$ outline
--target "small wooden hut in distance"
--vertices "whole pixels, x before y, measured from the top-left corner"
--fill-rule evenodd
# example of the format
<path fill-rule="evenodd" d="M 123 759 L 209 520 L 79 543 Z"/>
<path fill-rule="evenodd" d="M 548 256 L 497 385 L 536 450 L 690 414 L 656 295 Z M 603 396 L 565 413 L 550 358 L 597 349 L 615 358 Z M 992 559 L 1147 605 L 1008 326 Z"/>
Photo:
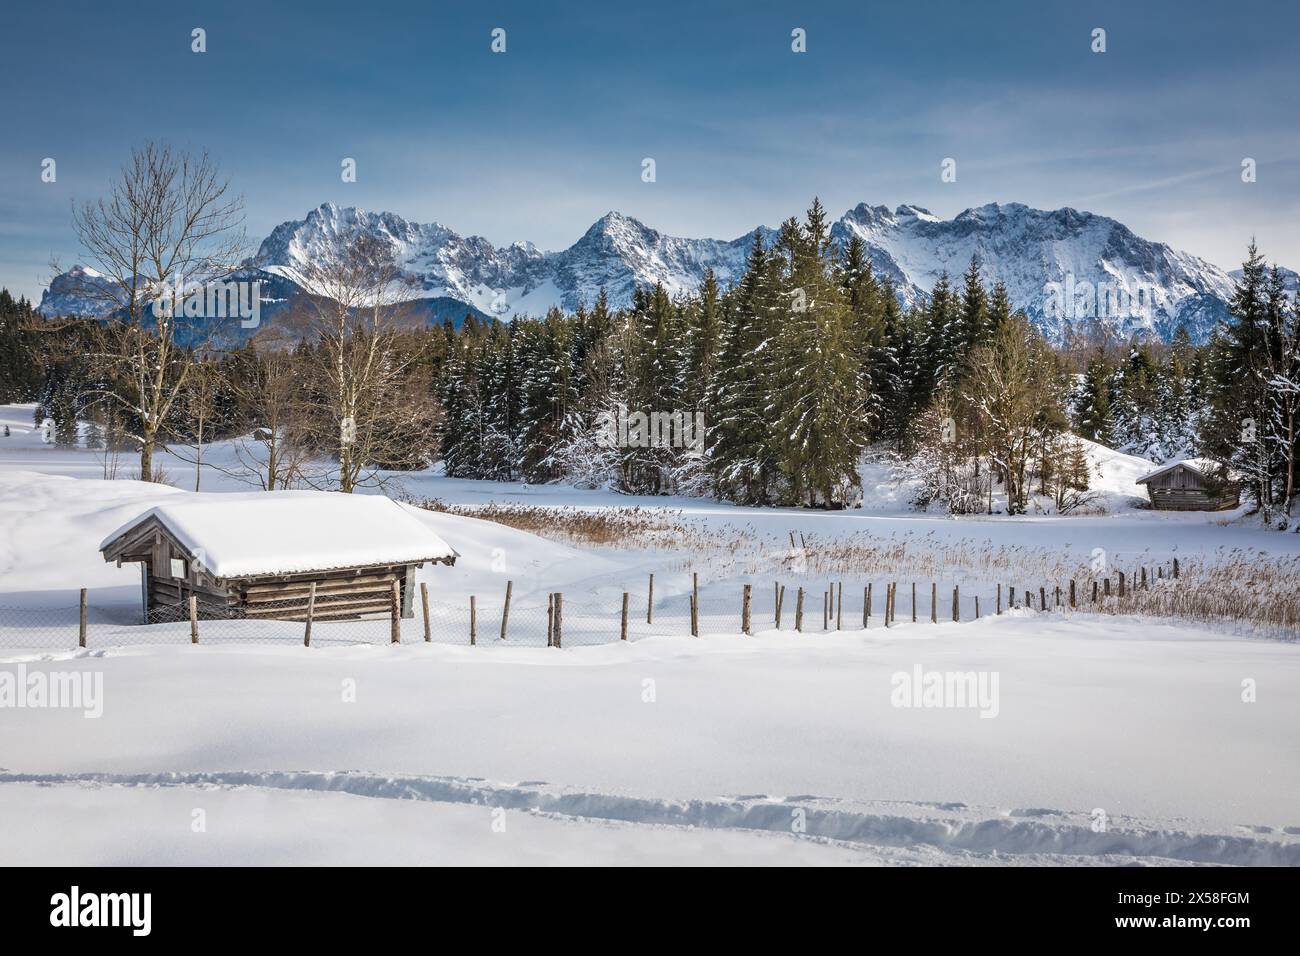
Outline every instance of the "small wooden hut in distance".
<path fill-rule="evenodd" d="M 414 570 L 427 562 L 453 565 L 457 553 L 421 519 L 390 499 L 379 496 L 302 491 L 180 495 L 142 513 L 108 536 L 99 547 L 106 561 L 141 563 L 145 623 L 188 617 L 189 597 L 196 597 L 199 617 L 304 620 L 312 584 L 316 585 L 313 617 L 318 620 L 344 620 L 391 614 L 393 582 L 399 585 L 402 616 L 413 616 Z"/>
<path fill-rule="evenodd" d="M 1138 479 L 1137 484 L 1146 485 L 1153 508 L 1160 510 L 1223 510 L 1237 507 L 1240 501 L 1240 487 L 1228 477 L 1222 467 L 1205 459 L 1187 459 L 1169 463 Z"/>

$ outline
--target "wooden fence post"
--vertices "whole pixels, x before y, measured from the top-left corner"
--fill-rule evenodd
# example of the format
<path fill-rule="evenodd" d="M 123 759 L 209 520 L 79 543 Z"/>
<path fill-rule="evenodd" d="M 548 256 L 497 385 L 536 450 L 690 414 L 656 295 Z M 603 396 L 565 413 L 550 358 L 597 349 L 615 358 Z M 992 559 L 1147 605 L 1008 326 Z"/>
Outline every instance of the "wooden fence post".
<path fill-rule="evenodd" d="M 953 590 L 952 609 L 952 617 L 954 623 L 960 621 L 960 607 L 959 586 L 955 585 Z"/>
<path fill-rule="evenodd" d="M 795 622 L 795 628 L 797 632 L 802 632 L 803 617 L 804 609 L 804 589 L 800 586 L 797 591 L 797 596 Z"/>
<path fill-rule="evenodd" d="M 198 629 L 197 596 L 192 594 L 188 599 L 189 603 L 189 613 L 190 619 L 192 644 L 199 644 Z"/>
<path fill-rule="evenodd" d="M 1054 587 L 1055 606 L 1059 608 L 1062 606 L 1061 591 L 1061 587 L 1058 585 Z"/>
<path fill-rule="evenodd" d="M 1173 560 L 1172 574 L 1175 579 L 1180 578 L 1180 567 L 1179 560 L 1176 556 Z"/>
<path fill-rule="evenodd" d="M 503 610 L 500 633 L 500 640 L 507 640 L 507 626 L 512 594 L 512 580 L 508 580 L 507 585 Z"/>
<path fill-rule="evenodd" d="M 868 628 L 871 614 L 872 594 L 872 584 L 867 584 L 864 589 L 863 620 L 863 625 L 864 629 Z"/>
<path fill-rule="evenodd" d="M 1104 580 L 1104 585 L 1103 590 L 1104 596 L 1108 598 L 1111 594 L 1111 580 L 1108 575 Z"/>
<path fill-rule="evenodd" d="M 836 620 L 837 630 L 842 630 L 843 593 L 843 583 L 839 582 L 837 590 Z"/>
<path fill-rule="evenodd" d="M 1125 597 L 1126 593 L 1126 575 L 1122 570 L 1118 572 L 1118 596 L 1121 598 Z"/>
<path fill-rule="evenodd" d="M 1098 599 L 1098 595 L 1099 585 L 1095 578 L 1092 582 L 1092 603 L 1097 603 Z"/>
<path fill-rule="evenodd" d="M 627 641 L 628 627 L 629 593 L 623 591 L 621 622 L 621 630 L 620 641 Z"/>
<path fill-rule="evenodd" d="M 932 581 L 931 602 L 931 620 L 932 624 L 937 624 L 937 582 Z"/>
<path fill-rule="evenodd" d="M 887 583 L 884 617 L 885 619 L 885 627 L 890 628 L 892 621 L 892 608 L 894 597 L 894 585 L 891 583 Z"/>
<path fill-rule="evenodd" d="M 554 645 L 557 649 L 562 647 L 562 592 L 556 592 L 554 604 Z"/>
<path fill-rule="evenodd" d="M 554 647 L 554 593 L 548 593 L 547 624 L 547 647 Z"/>
<path fill-rule="evenodd" d="M 911 588 L 911 617 L 912 623 L 917 623 L 917 602 L 916 583 L 912 581 Z"/>
<path fill-rule="evenodd" d="M 304 646 L 310 647 L 311 634 L 317 583 L 313 581 L 310 585 L 309 594 L 306 612 L 306 617 L 304 635 Z"/>
<path fill-rule="evenodd" d="M 781 585 L 777 593 L 776 600 L 776 609 L 775 620 L 776 628 L 779 630 L 781 626 L 781 621 L 783 606 L 785 586 Z"/>
<path fill-rule="evenodd" d="M 1039 590 L 1040 594 L 1040 603 L 1039 608 L 1040 612 L 1046 612 L 1048 609 L 1046 602 L 1046 595 L 1045 586 L 1040 586 Z"/>
<path fill-rule="evenodd" d="M 1076 583 L 1075 579 L 1071 579 L 1069 583 L 1069 604 L 1071 608 L 1076 608 Z"/>
<path fill-rule="evenodd" d="M 1147 570 L 1145 565 L 1142 565 L 1141 572 L 1140 585 L 1143 590 L 1148 589 L 1147 574 Z"/>
<path fill-rule="evenodd" d="M 699 602 L 698 579 L 698 573 L 694 572 L 692 574 L 693 585 L 692 594 L 692 636 L 699 637 Z"/>
<path fill-rule="evenodd" d="M 431 633 L 427 582 L 421 582 L 421 597 L 423 620 L 424 638 L 425 642 L 431 642 Z"/>
<path fill-rule="evenodd" d="M 1002 615 L 1002 585 L 997 583 L 996 610 L 996 615 Z"/>
<path fill-rule="evenodd" d="M 742 633 L 749 636 L 751 632 L 751 592 L 752 586 L 746 583 L 743 587 L 742 610 Z"/>
<path fill-rule="evenodd" d="M 774 581 L 774 618 L 779 626 L 780 584 Z"/>
<path fill-rule="evenodd" d="M 654 574 L 650 572 L 649 577 L 648 593 L 647 610 L 647 615 L 646 619 L 648 624 L 652 622 L 653 598 Z"/>
<path fill-rule="evenodd" d="M 1015 589 L 1013 586 L 1009 586 L 1009 592 L 1008 609 L 1015 609 Z"/>
<path fill-rule="evenodd" d="M 978 620 L 980 616 L 980 598 L 978 594 L 974 597 L 975 619 Z"/>
<path fill-rule="evenodd" d="M 469 601 L 470 605 L 470 646 L 476 646 L 476 599 L 474 595 L 470 595 Z"/>
<path fill-rule="evenodd" d="M 81 588 L 79 598 L 79 647 L 84 648 L 87 646 L 88 615 L 88 597 L 86 588 Z"/>
<path fill-rule="evenodd" d="M 823 631 L 828 630 L 829 616 L 830 595 L 828 591 L 823 591 Z"/>
<path fill-rule="evenodd" d="M 391 583 L 390 594 L 390 643 L 400 643 L 400 584 L 395 578 Z"/>

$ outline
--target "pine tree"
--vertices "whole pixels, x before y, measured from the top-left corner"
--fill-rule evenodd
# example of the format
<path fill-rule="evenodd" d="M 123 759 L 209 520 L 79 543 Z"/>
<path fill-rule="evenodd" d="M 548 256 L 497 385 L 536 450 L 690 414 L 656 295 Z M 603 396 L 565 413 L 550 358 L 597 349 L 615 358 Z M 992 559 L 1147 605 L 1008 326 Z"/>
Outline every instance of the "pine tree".
<path fill-rule="evenodd" d="M 989 339 L 991 330 L 989 300 L 981 274 L 979 256 L 974 254 L 964 276 L 959 308 L 957 358 L 963 361 L 977 347 Z"/>
<path fill-rule="evenodd" d="M 961 340 L 960 318 L 948 276 L 945 271 L 936 282 L 924 311 L 924 328 L 919 344 L 918 362 L 912 406 L 917 409 L 927 406 L 937 391 L 952 384 L 956 372 Z"/>
<path fill-rule="evenodd" d="M 686 310 L 686 358 L 682 366 L 683 375 L 677 386 L 677 391 L 685 407 L 693 410 L 702 408 L 709 385 L 715 374 L 721 334 L 721 293 L 713 270 L 709 267 L 706 271 L 696 300 L 689 304 Z"/>
<path fill-rule="evenodd" d="M 27 401 L 34 397 L 38 382 L 38 376 L 34 335 L 30 330 L 36 318 L 26 298 L 15 301 L 7 289 L 0 289 L 0 403 Z"/>
<path fill-rule="evenodd" d="M 578 396 L 574 383 L 571 349 L 571 325 L 557 309 L 551 309 L 542 321 L 531 320 L 521 323 L 518 339 L 521 402 L 519 411 L 522 452 L 522 475 L 530 482 L 548 482 L 561 477 L 561 469 L 554 453 L 567 444 L 582 426 L 578 416 Z"/>
<path fill-rule="evenodd" d="M 1010 320 L 1014 311 L 1011 304 L 1008 291 L 1003 282 L 999 280 L 995 284 L 989 298 L 987 310 L 987 321 L 984 334 L 991 336 Z"/>
<path fill-rule="evenodd" d="M 846 505 L 860 486 L 858 464 L 865 442 L 867 424 L 860 363 L 853 347 L 855 320 L 843 291 L 831 274 L 828 231 L 823 208 L 815 201 L 802 228 L 788 224 L 782 233 L 781 248 L 790 265 L 787 281 L 791 306 L 776 341 L 779 373 L 772 403 L 776 445 L 786 486 L 786 498 L 793 503 Z"/>
<path fill-rule="evenodd" d="M 1112 371 L 1103 352 L 1099 351 L 1089 360 L 1074 407 L 1075 430 L 1082 438 L 1105 444 L 1114 441 L 1114 425 L 1110 397 Z"/>
<path fill-rule="evenodd" d="M 1205 453 L 1244 475 L 1249 489 L 1267 521 L 1271 520 L 1275 463 L 1268 439 L 1268 357 L 1270 353 L 1268 276 L 1266 262 L 1252 239 L 1230 305 L 1232 320 L 1215 343 L 1215 371 L 1211 414 L 1202 433 L 1202 446 Z"/>
<path fill-rule="evenodd" d="M 1135 338 L 1130 342 L 1128 360 L 1119 368 L 1114 409 L 1115 430 L 1113 436 L 1115 445 L 1123 451 L 1140 456 L 1153 456 L 1162 460 L 1157 420 L 1159 401 L 1157 365 L 1150 347 Z"/>
<path fill-rule="evenodd" d="M 779 266 L 775 255 L 766 250 L 761 234 L 755 233 L 744 274 L 734 296 L 734 305 L 724 311 L 716 373 L 708 390 L 708 464 L 718 496 L 747 504 L 763 504 L 770 501 L 775 470 L 768 419 L 770 343 L 778 308 L 776 274 Z"/>
<path fill-rule="evenodd" d="M 482 424 L 481 394 L 478 388 L 474 344 L 467 335 L 462 333 L 455 342 L 444 366 L 439 396 L 445 412 L 444 424 L 440 436 L 440 446 L 446 475 L 450 477 L 478 478 L 482 476 L 481 444 Z"/>
<path fill-rule="evenodd" d="M 850 237 L 836 268 L 837 281 L 849 311 L 850 321 L 848 336 L 853 357 L 858 369 L 859 385 L 863 395 L 866 420 L 871 433 L 878 433 L 885 414 L 881 396 L 875 389 L 877 376 L 875 365 L 889 361 L 883 350 L 887 348 L 884 310 L 881 300 L 881 290 L 875 279 L 870 261 L 866 258 L 865 245 L 859 236 L 855 234 Z"/>

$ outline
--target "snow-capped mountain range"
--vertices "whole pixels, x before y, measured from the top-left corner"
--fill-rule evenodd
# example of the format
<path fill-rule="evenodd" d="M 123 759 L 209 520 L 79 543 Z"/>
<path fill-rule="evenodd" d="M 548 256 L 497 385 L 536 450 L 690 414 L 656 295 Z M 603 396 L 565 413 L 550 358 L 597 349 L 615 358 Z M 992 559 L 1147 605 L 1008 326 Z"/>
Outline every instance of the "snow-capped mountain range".
<path fill-rule="evenodd" d="M 986 282 L 1003 281 L 1015 306 L 1024 309 L 1045 333 L 1058 340 L 1068 324 L 1102 322 L 1121 335 L 1144 333 L 1167 341 L 1182 325 L 1199 342 L 1226 316 L 1233 278 L 1219 267 L 1162 243 L 1143 239 L 1114 219 L 1066 208 L 1045 212 L 1016 203 L 988 204 L 944 220 L 917 206 L 871 206 L 862 203 L 847 212 L 832 225 L 832 242 L 841 248 L 855 234 L 862 239 L 877 276 L 890 278 L 903 305 L 922 304 L 944 271 L 957 286 L 973 255 L 978 255 Z M 304 265 L 325 255 L 359 230 L 390 242 L 413 297 L 429 301 L 431 319 L 465 307 L 488 316 L 540 315 L 553 305 L 569 310 L 593 302 L 602 287 L 615 307 L 629 303 L 635 288 L 661 283 L 673 294 L 695 290 L 710 267 L 724 287 L 739 280 L 756 231 L 769 240 L 775 231 L 764 226 L 732 240 L 678 238 L 666 235 L 626 215 L 611 211 L 593 224 L 575 244 L 559 252 L 544 252 L 526 241 L 499 248 L 480 236 L 464 237 L 439 223 L 419 224 L 389 212 L 373 212 L 327 203 L 275 228 L 245 265 L 249 275 L 274 280 L 280 293 L 304 287 Z M 104 315 L 104 300 L 80 294 L 94 273 L 79 266 L 53 280 L 39 307 L 44 314 Z"/>

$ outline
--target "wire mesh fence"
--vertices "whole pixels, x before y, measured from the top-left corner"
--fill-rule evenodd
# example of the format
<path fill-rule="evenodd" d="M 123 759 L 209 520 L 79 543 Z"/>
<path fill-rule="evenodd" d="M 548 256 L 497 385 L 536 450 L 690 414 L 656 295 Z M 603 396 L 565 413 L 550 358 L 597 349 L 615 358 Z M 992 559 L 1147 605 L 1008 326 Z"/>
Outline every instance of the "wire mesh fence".
<path fill-rule="evenodd" d="M 388 610 L 376 610 L 373 600 L 361 607 L 323 594 L 306 604 L 300 599 L 233 605 L 199 595 L 151 605 L 143 623 L 139 609 L 123 604 L 98 604 L 83 590 L 81 603 L 43 606 L 0 606 L 0 648 L 41 650 L 159 644 L 299 644 L 307 646 L 407 643 L 524 647 L 579 647 L 656 637 L 750 634 L 778 631 L 806 634 L 866 630 L 906 623 L 964 622 L 1013 609 L 1138 613 L 1182 608 L 1190 599 L 1177 587 L 1178 565 L 1174 566 L 1047 585 L 997 584 L 967 579 L 950 582 L 840 581 L 774 581 L 753 585 L 729 581 L 701 586 L 697 577 L 676 580 L 677 591 L 655 593 L 652 580 L 641 593 L 552 594 L 511 600 L 509 591 L 441 601 L 424 590 L 394 597 Z"/>

